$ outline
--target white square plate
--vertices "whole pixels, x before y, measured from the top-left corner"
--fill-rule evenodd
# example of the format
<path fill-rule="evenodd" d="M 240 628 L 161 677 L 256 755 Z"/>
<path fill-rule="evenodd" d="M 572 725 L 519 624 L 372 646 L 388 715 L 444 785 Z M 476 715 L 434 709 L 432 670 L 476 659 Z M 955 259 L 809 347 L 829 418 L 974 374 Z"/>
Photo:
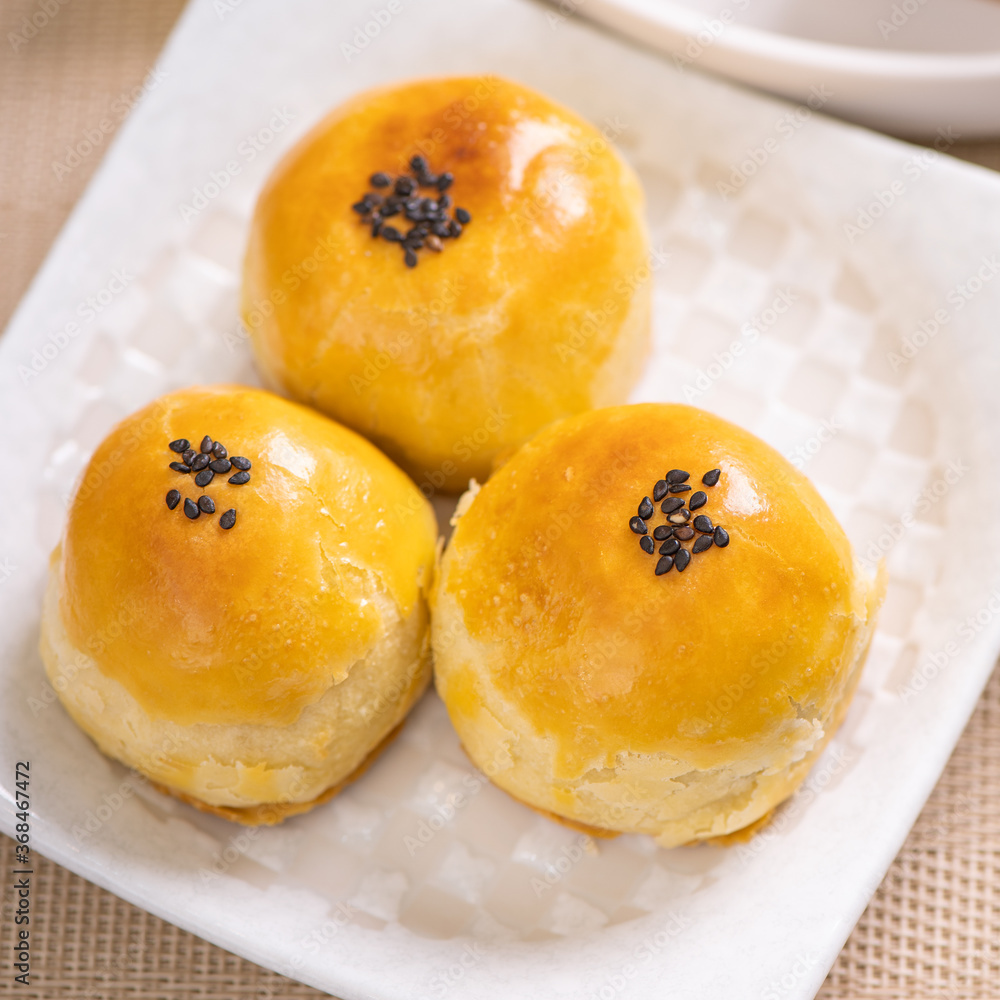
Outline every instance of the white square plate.
<path fill-rule="evenodd" d="M 136 904 L 248 958 L 346 998 L 511 997 L 811 998 L 908 831 L 957 740 L 1000 648 L 998 579 L 1000 432 L 999 257 L 1000 180 L 983 172 L 676 69 L 582 23 L 525 0 L 261 3 L 199 0 L 183 16 L 144 101 L 123 128 L 0 344 L 0 420 L 5 448 L 0 495 L 0 827 L 14 830 L 14 761 L 31 760 L 32 846 Z M 115 420 L 159 394 L 190 382 L 256 377 L 235 314 L 240 255 L 254 196 L 279 155 L 328 107 L 381 80 L 441 72 L 504 73 L 554 95 L 602 126 L 639 170 L 647 186 L 653 244 L 669 263 L 655 270 L 656 348 L 635 399 L 692 400 L 752 428 L 801 464 L 818 483 L 865 558 L 887 557 L 891 583 L 879 630 L 850 718 L 801 791 L 748 846 L 660 850 L 639 836 L 594 844 L 510 801 L 471 769 L 433 693 L 420 704 L 397 742 L 365 777 L 327 805 L 277 828 L 248 832 L 161 796 L 97 752 L 56 703 L 35 650 L 46 559 L 61 530 L 68 494 L 87 457 Z"/>

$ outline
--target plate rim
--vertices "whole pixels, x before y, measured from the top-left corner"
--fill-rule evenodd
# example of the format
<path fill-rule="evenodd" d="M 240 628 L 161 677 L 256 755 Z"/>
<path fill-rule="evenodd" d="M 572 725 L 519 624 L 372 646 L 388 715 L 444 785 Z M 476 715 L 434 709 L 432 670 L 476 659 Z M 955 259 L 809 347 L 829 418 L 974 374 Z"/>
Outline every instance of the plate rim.
<path fill-rule="evenodd" d="M 198 924 L 195 916 L 189 916 L 188 911 L 179 907 L 176 911 L 160 905 L 150 905 L 149 900 L 141 899 L 137 890 L 134 895 L 126 883 L 113 883 L 110 877 L 103 877 L 109 870 L 96 865 L 83 863 L 84 855 L 71 852 L 71 845 L 67 842 L 67 851 L 49 849 L 41 851 L 71 870 L 75 871 L 111 892 L 149 912 L 154 913 L 200 937 L 213 941 L 236 954 L 242 955 L 250 961 L 261 963 L 265 960 L 259 955 L 252 954 L 252 942 L 242 943 L 243 939 L 234 934 L 227 934 L 224 926 L 208 928 L 203 924 Z M 968 712 L 964 711 L 964 705 L 953 705 L 952 712 L 954 719 L 960 715 L 966 720 L 974 709 L 979 693 L 974 697 L 969 697 Z M 360 995 L 361 986 L 347 984 L 351 978 L 349 969 L 343 969 L 345 983 L 336 987 L 340 991 L 356 990 L 354 995 Z M 294 977 L 322 989 L 328 989 L 328 985 L 318 982 L 306 972 L 296 971 Z M 1000 622 L 990 633 L 990 643 L 993 650 L 992 658 L 995 659 L 995 652 L 1000 646 Z M 941 762 L 942 769 L 954 750 L 954 742 L 949 740 Z M 991 662 L 982 666 L 985 671 L 983 685 L 993 667 Z M 0 826 L 5 827 L 7 818 L 5 810 L 0 809 Z M 918 811 L 926 796 L 915 792 L 914 797 L 919 800 Z M 40 828 L 35 838 L 38 843 L 43 843 L 43 832 Z M 67 224 L 57 238 L 57 244 L 66 232 Z M 850 932 L 851 926 L 845 926 L 844 940 Z M 960 734 L 964 722 L 954 726 Z M 858 914 L 864 909 L 866 901 L 859 905 Z M 199 5 L 193 3 L 188 8 L 188 13 Z M 983 647 L 979 644 L 976 649 L 978 655 Z M 280 967 L 270 964 L 271 968 L 281 971 Z M 979 691 L 982 685 L 972 685 Z M 824 970 L 819 981 L 826 975 Z M 77 207 L 84 201 L 83 197 Z M 17 316 L 16 312 L 12 322 Z"/>

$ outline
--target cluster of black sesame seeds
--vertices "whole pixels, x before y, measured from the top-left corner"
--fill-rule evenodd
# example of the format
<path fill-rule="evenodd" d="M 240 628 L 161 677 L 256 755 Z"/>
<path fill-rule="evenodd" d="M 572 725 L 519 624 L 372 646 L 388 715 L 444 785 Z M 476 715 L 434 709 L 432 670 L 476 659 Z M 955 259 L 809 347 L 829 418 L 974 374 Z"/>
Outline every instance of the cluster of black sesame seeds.
<path fill-rule="evenodd" d="M 195 485 L 203 489 L 210 485 L 216 475 L 225 475 L 232 472 L 227 483 L 238 486 L 246 484 L 250 479 L 251 462 L 242 456 L 230 457 L 225 446 L 206 434 L 197 450 L 192 447 L 189 439 L 178 439 L 170 442 L 168 446 L 171 451 L 180 456 L 180 461 L 171 461 L 169 467 L 177 473 L 188 475 L 193 474 Z M 184 499 L 183 512 L 190 520 L 196 520 L 202 513 L 210 515 L 216 513 L 216 505 L 212 498 L 204 494 L 195 501 L 189 498 Z M 220 516 L 219 523 L 224 530 L 232 529 L 236 520 L 236 508 L 229 508 Z M 171 489 L 166 495 L 166 504 L 172 511 L 180 504 L 182 496 L 179 490 Z"/>
<path fill-rule="evenodd" d="M 446 193 L 454 181 L 450 172 L 433 175 L 425 157 L 416 154 L 409 161 L 410 173 L 393 178 L 385 172 L 372 173 L 369 182 L 375 190 L 367 193 L 351 207 L 370 228 L 372 237 L 401 244 L 406 267 L 415 267 L 418 261 L 417 251 L 425 247 L 439 253 L 443 248 L 442 240 L 460 237 L 464 226 L 471 221 L 471 214 L 462 207 L 454 208 L 453 215 L 449 215 L 452 204 L 450 195 Z M 385 220 L 402 215 L 411 225 L 404 231 L 398 226 Z M 436 195 L 432 197 L 422 196 L 420 188 L 435 190 Z"/>
<path fill-rule="evenodd" d="M 688 471 L 673 469 L 654 485 L 651 496 L 645 496 L 629 523 L 630 530 L 640 536 L 640 548 L 651 556 L 656 550 L 656 542 L 661 543 L 658 550 L 660 557 L 655 566 L 655 575 L 662 575 L 675 568 L 681 573 L 686 569 L 693 555 L 699 554 L 714 546 L 724 549 L 731 540 L 725 528 L 713 524 L 711 518 L 705 514 L 693 514 L 708 502 L 708 494 L 702 490 L 693 492 Z M 651 535 L 648 523 L 655 513 L 655 503 L 659 503 L 661 512 L 666 516 L 667 523 L 653 528 Z M 712 469 L 702 477 L 701 483 L 710 489 L 717 484 L 722 470 Z M 687 549 L 681 544 L 693 540 L 693 544 Z M 691 493 L 690 497 L 684 498 L 685 493 Z"/>

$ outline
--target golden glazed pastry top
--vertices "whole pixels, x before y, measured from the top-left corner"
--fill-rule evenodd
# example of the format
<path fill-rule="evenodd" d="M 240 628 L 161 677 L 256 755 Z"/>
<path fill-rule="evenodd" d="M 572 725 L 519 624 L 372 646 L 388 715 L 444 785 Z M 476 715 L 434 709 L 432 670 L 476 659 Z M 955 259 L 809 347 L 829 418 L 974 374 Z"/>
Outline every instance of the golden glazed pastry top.
<path fill-rule="evenodd" d="M 70 641 L 125 687 L 150 715 L 180 723 L 290 723 L 370 650 L 383 633 L 379 600 L 393 601 L 405 618 L 430 582 L 436 531 L 433 512 L 410 480 L 367 441 L 309 409 L 260 390 L 234 386 L 184 389 L 159 399 L 118 424 L 93 455 L 72 503 L 63 545 L 60 610 Z M 204 489 L 167 466 L 181 457 L 168 449 L 169 442 L 186 437 L 196 450 L 204 434 L 225 445 L 230 455 L 251 460 L 250 482 L 236 486 L 220 474 Z M 164 500 L 171 488 L 194 500 L 205 494 L 214 500 L 217 512 L 188 519 L 181 503 L 171 511 Z M 232 506 L 238 511 L 235 526 L 225 531 L 219 517 Z"/>
<path fill-rule="evenodd" d="M 346 102 L 315 127 L 279 164 L 258 201 L 246 257 L 241 310 L 263 370 L 292 394 L 370 437 L 421 481 L 452 490 L 464 489 L 470 476 L 487 477 L 495 454 L 523 442 L 547 422 L 591 407 L 623 401 L 641 367 L 648 341 L 650 274 L 639 181 L 601 133 L 574 113 L 525 87 L 494 76 L 422 80 L 368 91 Z M 424 154 L 433 173 L 452 172 L 455 180 L 446 193 L 472 216 L 458 239 L 444 239 L 442 252 L 420 249 L 416 268 L 405 267 L 400 244 L 374 238 L 350 206 L 368 191 L 372 173 L 403 174 L 413 155 Z M 404 230 L 411 224 L 398 215 L 385 221 Z"/>
<path fill-rule="evenodd" d="M 449 669 L 442 693 L 459 729 L 481 709 L 481 685 L 495 690 L 543 735 L 556 740 L 556 780 L 615 765 L 617 753 L 668 754 L 701 770 L 724 766 L 745 747 L 763 748 L 797 718 L 829 718 L 867 639 L 875 601 L 867 578 L 857 572 L 849 542 L 824 501 L 804 476 L 761 440 L 722 419 L 686 406 L 650 404 L 595 411 L 555 424 L 527 444 L 485 484 L 459 522 L 442 566 L 442 588 L 455 601 L 482 662 L 458 661 Z M 730 544 L 695 555 L 684 571 L 653 575 L 659 555 L 644 553 L 628 522 L 656 481 L 675 468 L 690 472 L 692 488 L 709 494 L 702 512 L 729 531 Z M 702 474 L 718 467 L 722 473 L 715 487 L 701 485 Z M 649 526 L 666 523 L 658 502 Z"/>

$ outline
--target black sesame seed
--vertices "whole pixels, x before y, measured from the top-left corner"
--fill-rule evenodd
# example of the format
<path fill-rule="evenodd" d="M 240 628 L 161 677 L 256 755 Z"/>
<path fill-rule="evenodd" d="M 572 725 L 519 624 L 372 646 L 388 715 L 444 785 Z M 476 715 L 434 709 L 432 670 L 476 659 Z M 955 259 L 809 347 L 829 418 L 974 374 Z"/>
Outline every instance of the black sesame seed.
<path fill-rule="evenodd" d="M 195 457 L 191 463 L 191 469 L 195 472 L 199 472 L 208 466 L 211 459 L 210 455 L 206 453 L 200 453 Z"/>
<path fill-rule="evenodd" d="M 657 576 L 665 574 L 673 567 L 675 560 L 673 556 L 669 555 L 663 555 L 658 561 L 654 571 Z"/>
<path fill-rule="evenodd" d="M 670 493 L 675 494 L 686 492 L 691 490 L 692 488 L 689 484 L 681 483 L 675 483 L 670 485 L 669 489 Z"/>
<path fill-rule="evenodd" d="M 200 447 L 200 451 L 206 454 L 211 452 L 214 446 L 214 443 L 210 436 L 206 435 L 202 440 Z"/>
<path fill-rule="evenodd" d="M 442 252 L 441 240 L 460 237 L 465 224 L 471 222 L 471 213 L 465 208 L 452 208 L 452 197 L 447 192 L 455 180 L 451 172 L 433 173 L 425 155 L 416 154 L 408 160 L 410 175 L 393 178 L 388 173 L 380 171 L 369 175 L 369 183 L 382 191 L 368 191 L 353 207 L 370 226 L 372 236 L 403 244 L 405 267 L 414 268 L 419 262 L 417 251 L 426 247 L 436 252 Z M 385 224 L 385 220 L 401 211 L 413 225 L 403 236 L 401 228 Z M 431 188 L 431 196 L 423 196 L 422 189 Z"/>
<path fill-rule="evenodd" d="M 235 485 L 242 485 L 246 483 L 250 480 L 250 474 L 246 471 L 239 471 L 228 479 L 228 483 Z"/>
<path fill-rule="evenodd" d="M 668 472 L 665 477 L 666 481 L 670 484 L 681 483 L 685 482 L 689 477 L 689 473 L 683 470 L 677 469 L 673 469 Z"/>
<path fill-rule="evenodd" d="M 184 499 L 184 513 L 188 518 L 193 520 L 198 518 L 200 514 L 200 510 L 197 504 L 189 498 Z"/>
<path fill-rule="evenodd" d="M 674 557 L 676 567 L 679 572 L 683 572 L 689 563 L 691 558 L 690 553 L 684 549 L 680 549 Z"/>
<path fill-rule="evenodd" d="M 702 535 L 695 540 L 691 550 L 693 554 L 698 554 L 710 548 L 713 544 L 713 539 L 711 535 Z"/>
<path fill-rule="evenodd" d="M 251 462 L 243 456 L 235 456 L 230 459 L 232 465 L 240 471 L 248 471 L 251 467 Z"/>
<path fill-rule="evenodd" d="M 643 535 L 647 534 L 647 526 L 644 520 L 637 516 L 633 516 L 628 523 L 630 528 L 635 534 Z"/>
<path fill-rule="evenodd" d="M 179 454 L 187 450 L 190 446 L 190 442 L 186 439 L 176 439 L 168 444 L 169 449 Z"/>
<path fill-rule="evenodd" d="M 214 472 L 218 474 L 225 474 L 229 472 L 231 468 L 231 462 L 227 459 L 222 458 L 214 460 L 210 463 L 209 467 Z"/>
<path fill-rule="evenodd" d="M 208 495 L 202 495 L 198 500 L 198 506 L 201 511 L 207 514 L 214 514 L 216 509 L 214 501 Z"/>
<path fill-rule="evenodd" d="M 702 478 L 702 484 L 709 486 L 714 486 L 718 483 L 721 473 L 720 469 L 716 468 L 706 473 Z"/>
<path fill-rule="evenodd" d="M 654 550 L 654 544 L 653 540 L 649 535 L 645 535 L 640 540 L 640 546 L 645 553 L 652 554 Z"/>
<path fill-rule="evenodd" d="M 707 494 L 703 491 L 699 491 L 694 493 L 688 501 L 688 505 L 691 510 L 696 510 L 703 506 L 707 501 Z"/>
<path fill-rule="evenodd" d="M 228 452 L 225 446 L 221 442 L 217 441 L 213 444 L 212 454 L 218 459 L 224 459 L 228 457 Z"/>
<path fill-rule="evenodd" d="M 209 485 L 212 481 L 215 474 L 210 468 L 206 468 L 198 472 L 195 478 L 195 484 L 198 486 L 203 488 Z"/>
<path fill-rule="evenodd" d="M 181 499 L 181 495 L 179 491 L 175 489 L 171 489 L 166 495 L 166 503 L 169 509 L 172 510 L 176 508 Z"/>
<path fill-rule="evenodd" d="M 680 542 L 675 538 L 669 538 L 661 544 L 659 551 L 661 555 L 674 555 L 680 548 Z"/>
<path fill-rule="evenodd" d="M 673 528 L 668 525 L 660 525 L 655 528 L 653 534 L 653 538 L 658 541 L 662 541 L 669 538 L 673 532 Z"/>
<path fill-rule="evenodd" d="M 652 502 L 648 496 L 641 501 L 637 511 L 638 516 L 644 520 L 647 520 L 653 516 L 654 512 L 654 507 Z"/>
<path fill-rule="evenodd" d="M 714 526 L 710 518 L 706 515 L 699 515 L 694 518 L 693 525 L 697 531 L 708 534 L 714 532 Z"/>
<path fill-rule="evenodd" d="M 674 525 L 682 525 L 690 519 L 690 511 L 686 508 L 682 507 L 668 515 L 668 521 Z"/>
<path fill-rule="evenodd" d="M 183 474 L 187 474 L 191 471 L 190 467 L 178 462 L 173 462 L 168 466 L 173 470 Z"/>
<path fill-rule="evenodd" d="M 232 528 L 235 523 L 236 517 L 236 512 L 235 508 L 230 508 L 220 516 L 219 524 L 222 528 L 227 530 Z"/>
<path fill-rule="evenodd" d="M 693 528 L 687 525 L 676 529 L 675 528 L 674 535 L 675 538 L 681 541 L 685 541 L 689 540 L 695 536 L 695 532 Z"/>
<path fill-rule="evenodd" d="M 685 502 L 679 497 L 670 497 L 661 503 L 661 511 L 665 514 L 669 514 L 683 507 Z"/>
<path fill-rule="evenodd" d="M 198 453 L 193 449 L 189 448 L 182 454 L 181 458 L 185 465 L 190 465 Z"/>
<path fill-rule="evenodd" d="M 722 526 L 717 526 L 713 534 L 713 539 L 716 546 L 722 548 L 728 546 L 730 539 L 727 531 Z"/>

